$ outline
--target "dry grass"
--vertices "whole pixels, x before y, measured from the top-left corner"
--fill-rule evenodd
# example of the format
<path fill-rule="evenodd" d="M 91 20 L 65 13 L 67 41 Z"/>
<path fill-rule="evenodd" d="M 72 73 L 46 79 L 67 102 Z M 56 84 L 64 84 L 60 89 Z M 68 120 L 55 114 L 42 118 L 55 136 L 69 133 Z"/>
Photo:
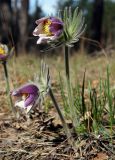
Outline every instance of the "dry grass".
<path fill-rule="evenodd" d="M 62 53 L 60 56 L 57 56 L 49 57 L 48 54 L 42 58 L 41 58 L 37 55 L 35 55 L 31 53 L 32 54 L 20 55 L 19 56 L 19 57 L 10 61 L 9 64 L 9 69 L 12 74 L 9 76 L 17 81 L 19 77 L 25 80 L 32 79 L 33 79 L 34 74 L 38 73 L 39 72 L 41 59 L 42 59 L 49 65 L 51 77 L 53 81 L 57 81 L 59 77 L 59 72 L 63 75 L 65 74 L 64 67 L 64 58 Z M 98 56 L 92 57 L 85 54 L 79 53 L 77 53 L 70 57 L 70 65 L 71 79 L 73 83 L 78 81 L 82 79 L 85 68 L 86 68 L 86 80 L 96 80 L 100 78 L 100 77 L 105 78 L 106 76 L 106 70 L 108 63 L 110 67 L 111 76 L 111 79 L 114 80 L 115 78 L 114 69 L 115 71 L 115 64 L 114 62 L 115 56 L 114 54 L 109 57 L 108 55 L 108 58 L 103 55 L 104 56 Z"/>
<path fill-rule="evenodd" d="M 114 153 L 114 149 L 110 143 L 110 139 L 105 141 L 101 138 L 96 138 L 92 134 L 91 137 L 83 138 L 82 136 L 77 137 L 78 149 L 75 153 L 68 145 L 65 136 L 62 131 L 62 127 L 56 117 L 55 111 L 51 110 L 48 114 L 39 111 L 34 114 L 32 118 L 29 122 L 22 118 L 17 120 L 12 117 L 8 114 L 8 110 L 6 110 L 7 106 L 8 106 L 6 97 L 5 88 L 4 75 L 3 70 L 1 64 L 0 70 L 1 74 L 0 81 L 0 99 L 1 99 L 0 103 L 1 109 L 0 107 L 1 112 L 0 116 L 1 121 L 0 122 L 1 126 L 0 129 L 1 133 L 0 136 L 0 154 L 2 159 L 12 159 L 12 157 L 15 159 L 41 159 L 45 160 L 52 159 L 62 159 L 67 160 L 76 158 L 81 159 L 79 158 L 88 159 L 92 159 L 95 157 L 103 159 L 107 159 L 111 156 L 113 157 Z M 79 53 L 75 53 L 70 59 L 70 65 L 71 79 L 73 84 L 75 84 L 82 81 L 85 68 L 86 68 L 86 81 L 90 80 L 96 85 L 100 77 L 105 78 L 106 76 L 106 68 L 109 62 L 111 74 L 111 81 L 114 85 L 114 80 L 115 76 L 114 71 L 115 67 L 114 58 L 115 60 L 115 55 L 112 55 L 107 59 L 103 56 L 90 57 L 86 55 Z M 34 74 L 39 72 L 41 59 L 40 57 L 31 53 L 32 54 L 20 55 L 17 59 L 14 58 L 9 61 L 8 66 L 10 78 L 10 85 L 12 89 L 25 83 L 29 80 L 33 80 Z M 59 56 L 53 56 L 52 58 L 47 55 L 43 58 L 50 68 L 50 72 L 53 85 L 59 84 L 59 71 L 64 78 L 65 73 L 64 70 L 64 60 L 63 55 Z M 57 97 L 58 92 L 56 88 L 55 92 Z M 50 104 L 45 104 L 50 106 L 52 106 L 51 102 Z"/>
<path fill-rule="evenodd" d="M 14 57 L 8 61 L 8 66 L 10 81 L 11 90 L 23 84 L 28 82 L 28 80 L 33 80 L 35 75 L 35 74 L 39 73 L 40 66 L 41 60 L 42 59 L 49 65 L 51 78 L 52 82 L 55 86 L 59 84 L 59 72 L 61 73 L 62 77 L 65 77 L 64 64 L 64 57 L 62 53 L 60 56 L 54 56 L 54 54 L 52 58 L 49 54 L 42 56 L 42 58 L 37 55 L 36 55 L 32 53 L 28 54 L 22 54 L 17 57 L 17 58 Z M 92 84 L 97 85 L 100 77 L 105 79 L 106 75 L 106 68 L 109 63 L 111 75 L 110 78 L 114 88 L 115 79 L 115 75 L 114 72 L 115 68 L 115 64 L 114 62 L 115 56 L 114 54 L 107 58 L 103 55 L 104 56 L 98 56 L 92 57 L 85 54 L 78 52 L 80 53 L 76 53 L 70 57 L 70 68 L 71 80 L 74 86 L 78 83 L 82 82 L 84 71 L 86 67 L 86 82 L 90 80 L 92 81 Z M 5 96 L 2 94 L 5 94 L 5 87 L 4 74 L 3 69 L 1 63 L 0 65 L 0 73 L 1 71 L 0 83 L 1 89 L 0 87 L 0 92 L 3 96 L 2 101 L 3 99 L 3 102 L 0 102 L 3 106 L 4 101 L 5 105 L 6 107 L 7 102 Z"/>

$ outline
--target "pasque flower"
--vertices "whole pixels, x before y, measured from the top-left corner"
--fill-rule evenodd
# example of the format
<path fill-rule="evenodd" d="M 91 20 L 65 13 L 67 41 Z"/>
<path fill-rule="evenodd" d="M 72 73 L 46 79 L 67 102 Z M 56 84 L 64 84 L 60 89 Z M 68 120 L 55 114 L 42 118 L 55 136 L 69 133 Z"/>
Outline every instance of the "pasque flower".
<path fill-rule="evenodd" d="M 36 105 L 37 101 L 39 98 L 39 91 L 38 87 L 34 84 L 25 84 L 25 85 L 11 92 L 11 95 L 19 98 L 20 100 L 15 103 L 15 106 L 25 109 L 27 113 L 31 110 L 32 107 Z"/>
<path fill-rule="evenodd" d="M 14 47 L 9 51 L 8 47 L 7 46 L 7 45 L 0 43 L 0 61 L 4 62 L 5 61 L 10 57 L 13 55 L 14 51 Z"/>
<path fill-rule="evenodd" d="M 7 67 L 7 60 L 14 52 L 14 48 L 12 48 L 9 52 L 7 45 L 0 43 L 0 62 L 2 63 L 4 70 L 5 77 L 6 83 L 6 88 L 9 99 L 9 101 L 12 111 L 15 112 L 13 107 L 12 98 L 11 100 L 11 95 L 9 95 L 10 87 L 9 79 Z"/>
<path fill-rule="evenodd" d="M 49 68 L 42 60 L 41 64 L 41 68 L 40 73 L 38 77 L 34 77 L 36 78 L 33 85 L 33 83 L 29 84 L 27 84 L 10 93 L 14 96 L 21 98 L 21 100 L 17 101 L 15 104 L 15 106 L 17 106 L 27 111 L 25 112 L 27 113 L 35 106 L 39 103 L 40 104 L 45 97 L 48 92 L 50 96 L 59 115 L 60 119 L 62 122 L 64 128 L 67 135 L 68 139 L 71 139 L 71 134 L 66 123 L 64 118 L 59 107 L 55 98 L 53 94 L 53 92 L 51 88 L 50 79 Z M 72 140 L 72 142 L 71 145 L 73 142 Z M 39 89 L 38 87 L 39 85 Z"/>
<path fill-rule="evenodd" d="M 59 18 L 51 17 L 46 17 L 42 18 L 36 21 L 37 26 L 33 32 L 34 37 L 35 36 L 39 36 L 39 38 L 37 42 L 37 44 L 43 43 L 45 42 L 49 42 L 57 40 L 61 35 L 63 31 L 63 23 Z"/>
<path fill-rule="evenodd" d="M 0 42 L 0 60 L 3 61 L 7 59 L 8 55 L 8 49 L 7 45 L 1 44 Z"/>
<path fill-rule="evenodd" d="M 48 46 L 46 45 L 42 51 L 47 51 L 53 48 L 59 47 L 60 46 L 64 44 L 65 46 L 65 66 L 66 76 L 68 80 L 70 79 L 69 68 L 69 47 L 71 47 L 78 41 L 80 37 L 83 33 L 86 27 L 82 11 L 79 11 L 77 6 L 77 8 L 76 8 L 72 11 L 71 7 L 65 7 L 65 8 L 62 14 L 59 14 L 58 18 L 52 17 L 45 17 L 40 19 L 36 21 L 37 26 L 33 32 L 34 37 L 35 36 L 37 36 L 40 38 L 37 40 L 37 44 L 46 43 L 48 44 Z"/>
<path fill-rule="evenodd" d="M 35 106 L 42 103 L 46 95 L 49 91 L 50 83 L 50 79 L 49 70 L 48 66 L 44 63 L 42 61 L 41 66 L 41 68 L 39 76 L 36 76 L 34 80 L 34 82 L 28 83 L 15 90 L 14 89 L 11 93 L 11 95 L 16 97 L 20 99 L 15 103 L 15 106 L 19 107 L 25 110 L 26 110 L 27 113 Z"/>
<path fill-rule="evenodd" d="M 59 18 L 51 17 L 45 17 L 40 19 L 36 21 L 37 26 L 33 32 L 34 37 L 35 36 L 39 36 L 39 38 L 37 42 L 37 44 L 46 43 L 51 44 L 49 45 L 51 46 L 46 49 L 45 50 L 60 46 L 60 45 L 64 44 L 68 46 L 71 46 L 78 41 L 80 37 L 84 31 L 86 27 L 85 22 L 84 24 L 84 19 L 82 11 L 78 12 L 78 8 L 76 8 L 72 13 L 71 7 L 65 7 L 64 11 L 63 12 L 62 16 L 58 17 Z"/>

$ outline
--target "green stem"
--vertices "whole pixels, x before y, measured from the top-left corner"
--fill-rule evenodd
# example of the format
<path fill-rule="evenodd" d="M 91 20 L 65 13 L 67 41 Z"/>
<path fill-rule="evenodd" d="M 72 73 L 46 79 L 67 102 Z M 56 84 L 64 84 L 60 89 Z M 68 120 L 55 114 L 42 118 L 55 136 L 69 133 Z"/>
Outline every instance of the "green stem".
<path fill-rule="evenodd" d="M 55 107 L 57 111 L 61 121 L 66 135 L 69 143 L 70 144 L 73 146 L 74 145 L 74 141 L 72 137 L 71 133 L 66 123 L 64 118 L 58 105 L 53 93 L 52 89 L 50 87 L 49 92 L 49 94 L 52 100 L 52 102 L 53 102 Z"/>
<path fill-rule="evenodd" d="M 11 109 L 13 112 L 14 114 L 15 111 L 13 105 L 12 99 L 10 93 L 10 89 L 9 80 L 7 66 L 6 61 L 5 61 L 1 64 L 3 64 L 4 71 L 6 83 L 6 86 L 7 94 L 9 98 L 9 102 Z"/>
<path fill-rule="evenodd" d="M 65 68 L 66 76 L 68 80 L 70 79 L 69 66 L 69 47 L 65 45 L 65 53 L 64 51 L 65 57 Z"/>
<path fill-rule="evenodd" d="M 112 136 L 113 130 L 113 118 L 114 120 L 113 113 L 112 100 L 112 96 L 110 90 L 110 79 L 109 66 L 107 66 L 107 93 L 109 106 L 109 110 L 110 120 L 111 134 Z"/>

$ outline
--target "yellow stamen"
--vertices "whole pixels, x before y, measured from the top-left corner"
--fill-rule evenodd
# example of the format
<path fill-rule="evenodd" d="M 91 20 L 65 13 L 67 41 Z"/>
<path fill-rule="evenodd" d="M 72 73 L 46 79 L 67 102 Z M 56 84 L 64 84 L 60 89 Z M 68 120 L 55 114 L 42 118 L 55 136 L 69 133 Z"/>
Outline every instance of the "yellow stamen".
<path fill-rule="evenodd" d="M 47 20 L 44 25 L 43 30 L 45 35 L 46 33 L 47 36 L 51 36 L 52 34 L 49 29 L 50 29 L 49 26 L 50 26 L 52 22 L 49 20 Z"/>
<path fill-rule="evenodd" d="M 0 48 L 0 54 L 3 55 L 5 54 L 5 49 L 1 47 Z"/>

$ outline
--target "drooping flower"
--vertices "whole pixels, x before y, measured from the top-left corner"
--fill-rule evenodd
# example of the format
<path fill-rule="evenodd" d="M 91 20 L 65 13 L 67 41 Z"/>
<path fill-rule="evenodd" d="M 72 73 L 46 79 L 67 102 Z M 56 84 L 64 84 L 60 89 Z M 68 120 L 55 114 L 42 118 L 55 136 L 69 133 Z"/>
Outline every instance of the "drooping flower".
<path fill-rule="evenodd" d="M 11 91 L 11 95 L 19 98 L 20 100 L 15 103 L 15 106 L 19 107 L 25 110 L 26 110 L 27 114 L 31 109 L 31 108 L 35 106 L 37 104 L 39 97 L 39 91 L 38 87 L 34 84 L 27 84 L 17 89 L 12 92 Z"/>
<path fill-rule="evenodd" d="M 17 89 L 11 92 L 11 95 L 19 98 L 19 99 L 15 104 L 15 106 L 19 107 L 27 111 L 25 112 L 28 113 L 32 108 L 38 104 L 41 105 L 45 97 L 49 91 L 50 85 L 50 81 L 49 68 L 42 60 L 41 64 L 41 68 L 39 76 L 35 76 L 34 82 L 28 83 Z"/>
<path fill-rule="evenodd" d="M 42 18 L 36 21 L 37 26 L 38 25 L 33 32 L 34 37 L 35 36 L 39 36 L 39 38 L 37 42 L 37 44 L 41 44 L 41 43 L 53 41 L 58 39 L 61 35 L 63 31 L 63 23 L 59 18 L 51 17 L 45 17 L 43 18 Z"/>
<path fill-rule="evenodd" d="M 0 43 L 0 61 L 6 61 L 8 58 L 12 56 L 14 52 L 14 48 L 12 48 L 9 52 L 7 45 L 3 44 Z"/>

